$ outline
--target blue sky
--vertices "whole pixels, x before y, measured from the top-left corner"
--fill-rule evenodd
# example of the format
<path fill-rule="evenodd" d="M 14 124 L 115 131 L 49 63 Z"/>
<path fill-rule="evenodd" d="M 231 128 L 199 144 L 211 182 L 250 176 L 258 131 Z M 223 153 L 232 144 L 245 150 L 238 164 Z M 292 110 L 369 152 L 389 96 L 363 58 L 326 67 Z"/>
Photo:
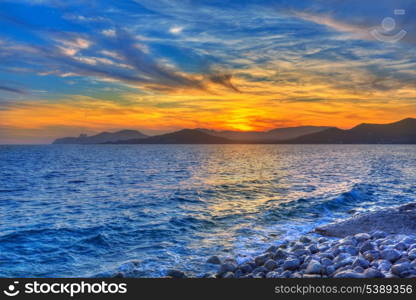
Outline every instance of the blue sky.
<path fill-rule="evenodd" d="M 359 121 L 391 121 L 406 114 L 415 115 L 415 21 L 416 5 L 410 0 L 386 1 L 337 1 L 291 1 L 141 0 L 110 1 L 2 0 L 0 6 L 0 142 L 46 142 L 56 136 L 129 127 L 151 133 L 163 132 L 183 127 L 208 127 L 220 129 L 261 130 L 277 127 L 316 124 L 336 125 L 347 127 Z M 405 35 L 397 41 L 381 41 L 372 34 L 374 29 L 389 40 L 404 31 Z M 387 16 L 396 20 L 395 28 L 387 31 L 380 26 Z M 398 110 L 392 113 L 392 106 Z"/>

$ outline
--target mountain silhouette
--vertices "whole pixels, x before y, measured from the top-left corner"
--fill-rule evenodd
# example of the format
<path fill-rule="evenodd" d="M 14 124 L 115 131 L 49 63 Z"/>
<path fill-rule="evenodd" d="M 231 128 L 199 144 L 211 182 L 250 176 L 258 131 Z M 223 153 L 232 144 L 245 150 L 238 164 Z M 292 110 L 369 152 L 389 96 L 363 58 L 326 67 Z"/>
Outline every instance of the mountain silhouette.
<path fill-rule="evenodd" d="M 416 144 L 416 119 L 412 118 L 408 118 L 398 122 L 387 124 L 361 124 L 349 130 L 343 130 L 336 128 L 331 128 L 317 133 L 305 135 L 297 138 L 285 141 L 282 143 L 299 144 Z"/>
<path fill-rule="evenodd" d="M 67 137 L 56 139 L 52 144 L 99 144 L 113 142 L 128 140 L 135 139 L 143 139 L 149 137 L 138 131 L 134 130 L 122 130 L 114 133 L 108 132 L 103 132 L 93 136 L 89 136 L 82 134 L 78 137 Z"/>
<path fill-rule="evenodd" d="M 412 118 L 408 118 L 398 122 L 387 124 L 362 124 L 348 130 L 344 130 L 333 127 L 324 127 L 308 126 L 277 129 L 265 132 L 247 132 L 225 131 L 217 131 L 205 129 L 185 129 L 171 133 L 153 136 L 147 136 L 135 130 L 124 130 L 113 133 L 105 132 L 92 136 L 81 135 L 78 137 L 68 137 L 55 140 L 52 144 L 240 144 L 355 144 L 416 144 L 416 119 Z"/>
<path fill-rule="evenodd" d="M 226 144 L 233 143 L 229 139 L 213 136 L 196 129 L 184 129 L 179 131 L 171 133 L 149 137 L 145 139 L 135 139 L 126 141 L 116 142 L 116 144 Z"/>
<path fill-rule="evenodd" d="M 293 139 L 303 135 L 319 132 L 327 129 L 331 127 L 307 126 L 300 126 L 302 127 L 297 127 L 279 128 L 264 132 L 260 132 L 252 131 L 248 132 L 232 131 L 218 131 L 207 129 L 197 129 L 210 135 L 226 138 L 235 141 L 242 141 L 252 143 L 268 143 L 276 141 L 283 140 Z"/>

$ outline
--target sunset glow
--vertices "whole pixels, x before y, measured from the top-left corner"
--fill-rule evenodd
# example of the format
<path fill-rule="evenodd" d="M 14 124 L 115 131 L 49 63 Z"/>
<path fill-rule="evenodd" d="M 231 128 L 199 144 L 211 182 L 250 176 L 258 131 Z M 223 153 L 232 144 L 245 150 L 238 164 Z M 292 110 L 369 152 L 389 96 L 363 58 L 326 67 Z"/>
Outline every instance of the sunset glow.
<path fill-rule="evenodd" d="M 321 125 L 349 128 L 361 123 L 387 123 L 416 115 L 414 35 L 411 31 L 399 43 L 384 43 L 370 37 L 367 29 L 379 25 L 384 15 L 390 15 L 393 10 L 388 0 L 379 2 L 385 11 L 367 14 L 368 7 L 360 1 L 351 1 L 350 6 L 361 9 L 343 12 L 343 2 L 339 0 L 339 10 L 325 11 L 325 7 L 311 1 L 264 1 L 224 2 L 223 7 L 209 5 L 209 1 L 195 2 L 143 0 L 94 4 L 59 4 L 55 1 L 23 1 L 17 4 L 12 1 L 2 1 L 0 8 L 9 18 L 0 17 L 3 30 L 0 36 L 0 143 L 37 143 L 48 142 L 60 136 L 129 128 L 152 134 L 184 128 L 206 128 L 222 130 L 260 131 L 283 127 L 305 125 Z M 409 19 L 396 21 L 403 28 L 411 26 Z M 33 18 L 20 18 L 26 11 L 31 9 Z"/>

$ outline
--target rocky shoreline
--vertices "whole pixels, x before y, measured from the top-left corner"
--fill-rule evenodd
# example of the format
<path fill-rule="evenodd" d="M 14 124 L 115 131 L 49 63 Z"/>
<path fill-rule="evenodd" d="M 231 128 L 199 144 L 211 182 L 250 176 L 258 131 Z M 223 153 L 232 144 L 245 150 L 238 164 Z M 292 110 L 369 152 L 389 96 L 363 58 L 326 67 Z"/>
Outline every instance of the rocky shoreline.
<path fill-rule="evenodd" d="M 329 224 L 318 228 L 314 231 L 322 236 L 307 234 L 295 241 L 280 241 L 273 245 L 263 254 L 238 264 L 236 259 L 213 256 L 208 259 L 206 263 L 219 265 L 217 273 L 204 275 L 205 278 L 416 278 L 416 204 L 412 203 L 404 206 L 385 209 L 371 213 L 361 214 L 340 222 Z M 176 278 L 185 278 L 186 274 L 177 270 L 169 270 L 166 276 Z M 322 235 L 335 237 L 329 238 Z"/>

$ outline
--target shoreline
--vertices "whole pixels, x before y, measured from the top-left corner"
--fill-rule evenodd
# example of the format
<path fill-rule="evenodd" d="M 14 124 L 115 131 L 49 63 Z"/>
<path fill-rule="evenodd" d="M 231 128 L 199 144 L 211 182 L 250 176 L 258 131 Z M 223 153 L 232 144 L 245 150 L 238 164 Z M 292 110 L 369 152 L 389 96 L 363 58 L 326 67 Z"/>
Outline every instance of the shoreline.
<path fill-rule="evenodd" d="M 264 253 L 239 264 L 235 258 L 226 258 L 222 259 L 214 255 L 207 260 L 207 264 L 218 265 L 218 271 L 214 273 L 207 273 L 201 278 L 416 278 L 416 202 L 405 205 L 359 214 L 341 221 L 324 225 L 315 228 L 314 233 L 308 233 L 293 241 L 284 240 L 270 246 Z M 167 271 L 167 276 L 171 278 L 187 278 L 186 274 L 179 270 L 172 269 Z"/>

